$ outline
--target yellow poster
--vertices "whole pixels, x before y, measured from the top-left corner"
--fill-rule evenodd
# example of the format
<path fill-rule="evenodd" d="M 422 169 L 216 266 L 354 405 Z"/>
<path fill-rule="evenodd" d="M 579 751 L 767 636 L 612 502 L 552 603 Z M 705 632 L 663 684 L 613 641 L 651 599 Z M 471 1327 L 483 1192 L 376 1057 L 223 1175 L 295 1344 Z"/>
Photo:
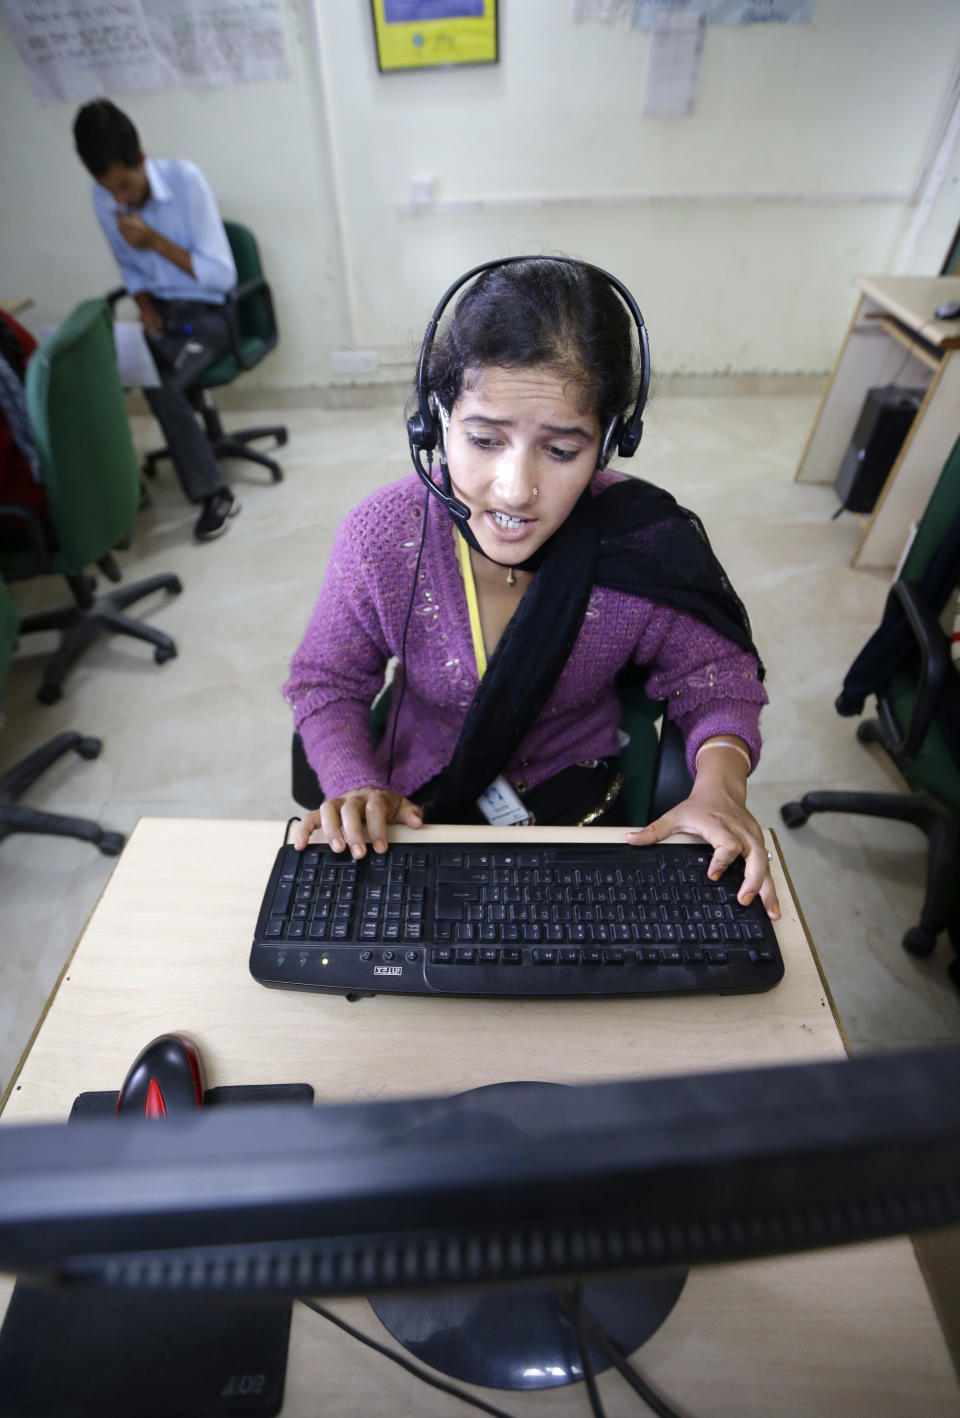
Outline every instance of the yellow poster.
<path fill-rule="evenodd" d="M 497 0 L 371 0 L 377 52 L 378 67 L 382 72 L 467 64 L 494 63 L 498 57 L 497 32 Z"/>

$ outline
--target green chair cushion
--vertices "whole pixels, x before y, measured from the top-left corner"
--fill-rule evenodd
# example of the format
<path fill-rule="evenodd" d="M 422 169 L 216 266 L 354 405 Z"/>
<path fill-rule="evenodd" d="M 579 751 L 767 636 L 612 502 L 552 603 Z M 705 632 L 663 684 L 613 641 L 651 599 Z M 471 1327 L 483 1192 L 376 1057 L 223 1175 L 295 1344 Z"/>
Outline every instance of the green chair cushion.
<path fill-rule="evenodd" d="M 211 388 L 222 386 L 231 382 L 247 367 L 257 362 L 267 350 L 266 341 L 254 336 L 241 337 L 240 344 L 243 361 L 242 365 L 233 353 L 224 355 L 204 372 L 192 387 Z"/>

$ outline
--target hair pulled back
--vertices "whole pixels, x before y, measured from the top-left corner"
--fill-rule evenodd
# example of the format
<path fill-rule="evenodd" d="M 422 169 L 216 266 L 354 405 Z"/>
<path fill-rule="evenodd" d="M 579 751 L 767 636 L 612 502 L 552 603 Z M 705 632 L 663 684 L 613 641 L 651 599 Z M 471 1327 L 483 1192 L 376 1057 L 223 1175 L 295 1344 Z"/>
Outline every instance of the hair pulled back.
<path fill-rule="evenodd" d="M 546 367 L 564 379 L 580 385 L 584 406 L 596 414 L 602 427 L 629 408 L 637 388 L 630 315 L 607 279 L 592 266 L 570 258 L 529 258 L 484 271 L 459 298 L 450 322 L 437 338 L 429 360 L 428 387 L 446 409 L 451 410 L 463 388 L 466 371 L 491 366 L 510 368 Z"/>
<path fill-rule="evenodd" d="M 137 130 L 131 119 L 108 99 L 97 99 L 81 107 L 74 121 L 73 132 L 77 152 L 85 167 L 95 179 L 99 178 L 116 162 L 127 168 L 136 168 L 140 159 L 141 144 Z"/>

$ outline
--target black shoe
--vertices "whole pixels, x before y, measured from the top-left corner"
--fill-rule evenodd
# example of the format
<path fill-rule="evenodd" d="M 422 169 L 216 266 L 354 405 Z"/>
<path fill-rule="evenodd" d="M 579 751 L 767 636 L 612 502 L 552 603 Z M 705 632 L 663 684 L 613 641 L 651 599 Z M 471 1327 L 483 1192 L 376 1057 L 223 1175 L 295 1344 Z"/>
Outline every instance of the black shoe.
<path fill-rule="evenodd" d="M 194 532 L 196 539 L 201 541 L 212 540 L 227 530 L 228 520 L 237 514 L 241 509 L 241 504 L 228 489 L 224 489 L 207 498 L 203 505 L 203 509 L 195 525 Z"/>

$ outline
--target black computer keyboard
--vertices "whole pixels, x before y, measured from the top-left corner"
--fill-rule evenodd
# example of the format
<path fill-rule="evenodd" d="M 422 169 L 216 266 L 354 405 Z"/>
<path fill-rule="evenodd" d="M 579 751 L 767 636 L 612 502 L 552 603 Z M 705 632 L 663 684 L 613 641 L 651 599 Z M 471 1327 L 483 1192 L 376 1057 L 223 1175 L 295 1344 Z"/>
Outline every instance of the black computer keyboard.
<path fill-rule="evenodd" d="M 252 975 L 267 986 L 318 990 L 356 997 L 376 993 L 506 996 L 590 996 L 704 992 L 743 993 L 767 990 L 783 977 L 783 964 L 773 929 L 758 898 L 745 908 L 735 898 L 743 877 L 743 861 L 733 864 L 716 884 L 706 876 L 713 851 L 697 843 L 638 848 L 617 844 L 530 845 L 432 843 L 425 846 L 394 845 L 383 856 L 372 852 L 358 862 L 323 845 L 299 852 L 287 845 L 278 852 L 258 918 L 250 961 Z"/>

